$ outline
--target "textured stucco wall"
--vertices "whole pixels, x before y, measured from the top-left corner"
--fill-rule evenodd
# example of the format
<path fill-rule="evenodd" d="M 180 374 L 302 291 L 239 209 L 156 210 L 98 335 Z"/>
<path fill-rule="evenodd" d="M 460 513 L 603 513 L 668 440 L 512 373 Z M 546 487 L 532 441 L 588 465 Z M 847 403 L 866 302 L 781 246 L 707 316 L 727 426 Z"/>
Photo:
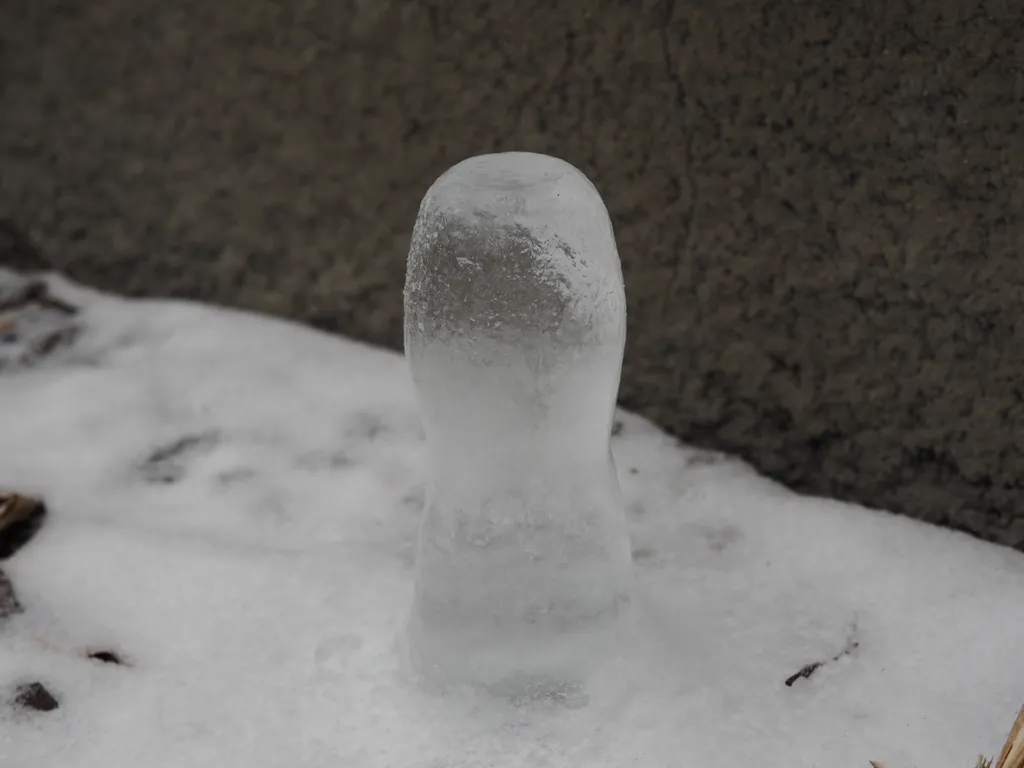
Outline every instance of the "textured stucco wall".
<path fill-rule="evenodd" d="M 557 153 L 588 173 L 605 196 L 616 226 L 629 297 L 630 331 L 621 399 L 688 440 L 742 454 L 770 474 L 798 488 L 893 508 L 1024 547 L 1024 503 L 1020 496 L 1024 417 L 1024 258 L 1024 7 L 1016 0 L 911 0 L 612 2 L 296 0 L 5 0 L 0 7 L 0 217 L 30 236 L 49 265 L 100 287 L 138 294 L 187 296 L 284 314 L 373 341 L 399 346 L 404 255 L 419 198 L 436 175 L 467 155 L 506 148 Z M 28 249 L 5 249 L 0 261 L 37 267 Z"/>

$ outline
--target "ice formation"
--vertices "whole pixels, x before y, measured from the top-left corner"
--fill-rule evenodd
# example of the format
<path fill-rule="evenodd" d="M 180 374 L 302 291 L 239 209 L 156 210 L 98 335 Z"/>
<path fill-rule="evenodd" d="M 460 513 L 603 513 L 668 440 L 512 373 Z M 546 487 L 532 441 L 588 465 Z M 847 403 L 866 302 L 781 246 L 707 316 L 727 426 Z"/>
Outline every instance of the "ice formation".
<path fill-rule="evenodd" d="M 625 300 L 620 263 L 607 210 L 592 183 L 572 165 L 547 155 L 504 153 L 472 157 L 452 167 L 433 184 L 423 199 L 413 233 L 405 289 L 405 347 L 428 443 L 430 478 L 418 547 L 416 584 L 406 636 L 409 657 L 418 674 L 435 683 L 480 685 L 519 696 L 546 695 L 557 689 L 576 688 L 616 647 L 629 607 L 631 556 L 623 504 L 608 444 L 621 368 L 625 334 Z"/>

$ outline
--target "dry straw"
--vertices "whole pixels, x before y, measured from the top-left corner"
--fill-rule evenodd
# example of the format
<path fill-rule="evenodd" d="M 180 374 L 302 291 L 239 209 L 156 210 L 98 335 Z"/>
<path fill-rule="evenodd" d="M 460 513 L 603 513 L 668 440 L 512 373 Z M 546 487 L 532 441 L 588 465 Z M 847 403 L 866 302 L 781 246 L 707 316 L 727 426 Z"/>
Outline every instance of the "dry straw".
<path fill-rule="evenodd" d="M 1024 707 L 1022 707 L 1012 727 L 998 759 L 995 762 L 980 756 L 975 768 L 1024 768 Z M 872 768 L 886 768 L 883 764 L 874 761 L 870 761 Z"/>
<path fill-rule="evenodd" d="M 1004 747 L 994 768 L 1024 768 L 1024 707 L 1022 707 L 1011 730 Z M 978 768 L 992 768 L 992 762 L 979 759 Z"/>

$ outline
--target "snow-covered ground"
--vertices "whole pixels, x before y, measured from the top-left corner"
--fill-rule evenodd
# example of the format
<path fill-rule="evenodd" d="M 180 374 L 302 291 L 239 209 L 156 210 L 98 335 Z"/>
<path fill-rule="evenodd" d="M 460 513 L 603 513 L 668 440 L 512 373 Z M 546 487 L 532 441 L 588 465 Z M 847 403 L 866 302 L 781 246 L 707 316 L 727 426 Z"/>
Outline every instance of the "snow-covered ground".
<path fill-rule="evenodd" d="M 997 753 L 1024 694 L 1024 554 L 885 513 L 793 494 L 738 461 L 683 446 L 642 419 L 624 413 L 612 444 L 627 502 L 636 569 L 637 621 L 631 651 L 591 683 L 585 702 L 517 705 L 472 694 L 437 697 L 419 690 L 403 676 L 394 644 L 411 595 L 413 550 L 424 484 L 424 446 L 403 357 L 268 318 L 183 303 L 126 301 L 89 292 L 53 277 L 53 292 L 82 308 L 79 340 L 35 365 L 0 371 L 0 487 L 43 496 L 51 512 L 36 538 L 3 564 L 26 611 L 0 623 L 0 698 L 24 682 L 41 681 L 61 705 L 53 712 L 26 712 L 0 702 L 0 766 L 46 768 L 225 767 L 453 768 L 467 766 L 711 768 L 744 765 L 834 768 L 880 762 L 890 768 L 971 768 L 979 752 Z M 105 664 L 85 657 L 97 648 L 119 653 L 126 665 Z"/>

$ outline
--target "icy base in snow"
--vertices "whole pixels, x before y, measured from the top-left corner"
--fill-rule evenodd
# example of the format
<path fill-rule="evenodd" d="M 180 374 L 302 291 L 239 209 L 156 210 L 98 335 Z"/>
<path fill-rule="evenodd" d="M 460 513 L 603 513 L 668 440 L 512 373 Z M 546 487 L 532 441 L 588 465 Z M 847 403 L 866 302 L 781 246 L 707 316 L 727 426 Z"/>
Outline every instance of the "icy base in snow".
<path fill-rule="evenodd" d="M 627 501 L 637 576 L 635 645 L 592 684 L 583 700 L 519 705 L 470 694 L 441 697 L 421 692 L 404 678 L 395 645 L 408 605 L 424 475 L 422 437 L 402 357 L 275 320 L 181 303 L 131 302 L 93 294 L 54 278 L 54 292 L 82 307 L 80 339 L 37 367 L 0 374 L 0 485 L 45 497 L 51 514 L 38 536 L 4 565 L 27 611 L 0 627 L 0 693 L 38 679 L 60 700 L 60 710 L 29 715 L 0 705 L 0 765 L 64 768 L 194 766 L 396 768 L 484 766 L 865 766 L 870 758 L 892 767 L 969 768 L 979 752 L 997 751 L 1024 695 L 1024 555 L 904 518 L 792 494 L 736 461 L 687 448 L 628 413 L 613 446 Z M 131 666 L 104 665 L 82 657 L 95 647 L 117 651 Z M 811 676 L 784 683 L 806 665 L 821 661 Z"/>

